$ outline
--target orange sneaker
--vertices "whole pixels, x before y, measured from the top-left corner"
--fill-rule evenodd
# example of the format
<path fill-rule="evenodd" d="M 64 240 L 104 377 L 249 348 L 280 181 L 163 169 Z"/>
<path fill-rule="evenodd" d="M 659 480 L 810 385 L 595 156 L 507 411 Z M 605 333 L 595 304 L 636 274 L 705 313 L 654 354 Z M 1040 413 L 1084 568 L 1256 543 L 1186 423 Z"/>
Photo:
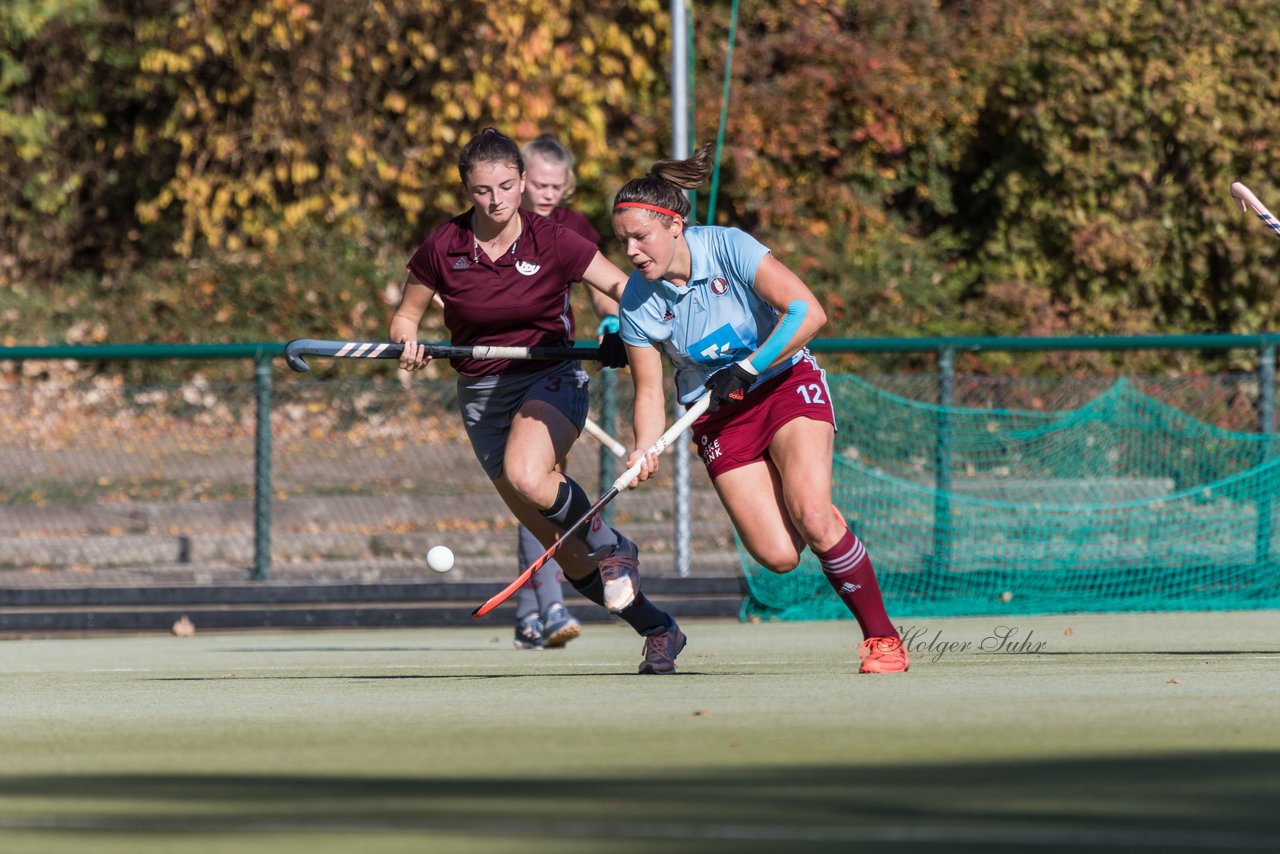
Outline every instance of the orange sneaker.
<path fill-rule="evenodd" d="M 860 673 L 886 673 L 905 672 L 910 668 L 907 652 L 900 638 L 878 637 L 871 637 L 864 640 L 858 647 L 859 657 L 862 661 L 860 668 Z"/>

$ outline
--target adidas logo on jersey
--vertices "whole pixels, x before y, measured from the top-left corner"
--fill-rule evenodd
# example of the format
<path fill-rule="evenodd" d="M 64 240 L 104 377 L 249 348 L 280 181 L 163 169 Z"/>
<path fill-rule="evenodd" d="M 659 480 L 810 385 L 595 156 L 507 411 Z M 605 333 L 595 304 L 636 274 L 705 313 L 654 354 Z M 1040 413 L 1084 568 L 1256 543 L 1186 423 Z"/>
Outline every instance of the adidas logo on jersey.
<path fill-rule="evenodd" d="M 453 269 L 460 270 L 466 269 L 471 265 L 465 257 L 459 257 L 453 266 Z"/>

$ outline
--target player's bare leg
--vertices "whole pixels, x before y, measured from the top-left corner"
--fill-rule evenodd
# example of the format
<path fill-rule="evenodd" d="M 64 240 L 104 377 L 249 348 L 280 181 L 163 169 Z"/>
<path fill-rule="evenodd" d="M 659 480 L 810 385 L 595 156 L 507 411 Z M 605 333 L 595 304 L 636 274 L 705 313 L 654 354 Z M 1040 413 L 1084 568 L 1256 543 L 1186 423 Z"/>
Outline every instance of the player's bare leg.
<path fill-rule="evenodd" d="M 761 566 L 775 573 L 785 573 L 795 569 L 806 544 L 785 510 L 781 475 L 772 463 L 762 460 L 724 472 L 714 479 L 713 484 L 745 548 Z M 764 496 L 772 496 L 773 500 L 766 500 Z"/>
<path fill-rule="evenodd" d="M 548 549 L 563 530 L 588 512 L 592 503 L 580 486 L 557 470 L 578 433 L 565 415 L 544 401 L 533 400 L 524 405 L 513 421 L 504 457 L 504 473 L 496 484 L 510 508 L 513 499 L 524 505 L 521 512 L 511 510 Z M 570 583 L 586 598 L 601 605 L 624 620 L 646 639 L 645 656 L 640 673 L 674 673 L 674 659 L 685 642 L 672 617 L 649 601 L 640 590 L 637 546 L 596 517 L 580 536 L 567 541 L 556 554 Z"/>
<path fill-rule="evenodd" d="M 870 558 L 864 545 L 845 523 L 843 518 L 830 502 L 834 437 L 834 428 L 830 424 L 805 418 L 791 420 L 777 431 L 770 445 L 770 454 L 782 475 L 782 491 L 789 515 L 819 560 L 827 580 L 859 623 L 865 638 L 858 650 L 862 660 L 861 673 L 904 672 L 910 664 L 898 633 L 889 618 Z"/>

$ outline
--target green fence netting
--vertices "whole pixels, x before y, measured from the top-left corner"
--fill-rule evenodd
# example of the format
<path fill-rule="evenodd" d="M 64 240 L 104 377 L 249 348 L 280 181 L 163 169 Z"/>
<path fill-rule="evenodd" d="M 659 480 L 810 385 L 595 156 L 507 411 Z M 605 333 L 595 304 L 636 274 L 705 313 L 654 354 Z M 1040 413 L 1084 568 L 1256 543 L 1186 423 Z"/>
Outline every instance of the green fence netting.
<path fill-rule="evenodd" d="M 1008 408 L 944 407 L 899 396 L 856 376 L 829 376 L 839 422 L 834 468 L 834 501 L 869 548 L 891 617 L 1280 607 L 1280 564 L 1273 505 L 1280 480 L 1280 439 L 1273 435 L 1229 430 L 1200 421 L 1121 379 L 1083 405 L 1049 411 Z M 831 619 L 848 617 L 809 551 L 796 571 L 779 576 L 762 569 L 743 551 L 743 563 L 750 591 L 743 606 L 743 618 Z"/>

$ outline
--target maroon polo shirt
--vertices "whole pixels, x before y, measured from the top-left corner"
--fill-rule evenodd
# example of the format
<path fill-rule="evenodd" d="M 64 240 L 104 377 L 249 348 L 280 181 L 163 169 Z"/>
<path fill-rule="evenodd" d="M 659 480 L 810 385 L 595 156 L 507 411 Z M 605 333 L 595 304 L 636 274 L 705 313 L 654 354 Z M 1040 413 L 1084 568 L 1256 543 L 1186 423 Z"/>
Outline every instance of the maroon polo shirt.
<path fill-rule="evenodd" d="M 580 212 L 563 207 L 555 207 L 549 217 L 550 220 L 561 225 L 591 241 L 594 245 L 599 246 L 601 237 L 588 218 Z M 571 338 L 575 334 L 576 324 L 572 310 L 570 308 L 569 318 Z"/>
<path fill-rule="evenodd" d="M 513 247 L 495 262 L 482 251 L 476 253 L 471 210 L 446 222 L 425 239 L 406 265 L 417 278 L 441 295 L 444 303 L 444 320 L 455 346 L 480 346 L 564 347 L 572 344 L 569 310 L 569 287 L 581 279 L 598 249 L 586 239 L 547 218 L 520 209 L 523 231 Z M 545 368 L 547 363 L 530 360 L 476 360 L 467 358 L 450 360 L 456 372 L 468 376 L 531 372 Z"/>
<path fill-rule="evenodd" d="M 579 234 L 598 247 L 601 240 L 601 236 L 586 216 L 575 210 L 563 207 L 556 207 L 552 212 L 549 219 Z"/>

